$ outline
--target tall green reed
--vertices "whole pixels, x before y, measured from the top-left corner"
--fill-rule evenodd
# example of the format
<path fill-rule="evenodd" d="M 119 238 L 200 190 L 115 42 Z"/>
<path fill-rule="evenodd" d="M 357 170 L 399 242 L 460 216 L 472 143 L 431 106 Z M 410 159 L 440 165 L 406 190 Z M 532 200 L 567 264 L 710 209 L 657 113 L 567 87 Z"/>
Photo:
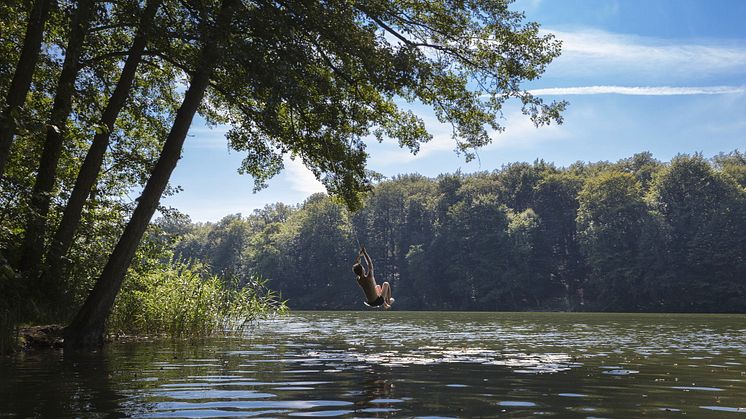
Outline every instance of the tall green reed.
<path fill-rule="evenodd" d="M 241 332 L 256 318 L 286 311 L 286 307 L 276 294 L 266 287 L 266 280 L 256 277 L 243 286 L 234 281 L 212 275 L 202 263 L 176 261 L 165 265 L 160 269 L 127 277 L 128 283 L 118 297 L 116 305 L 109 322 L 109 331 L 116 334 L 161 335 L 176 337 L 201 337 L 222 333 Z"/>

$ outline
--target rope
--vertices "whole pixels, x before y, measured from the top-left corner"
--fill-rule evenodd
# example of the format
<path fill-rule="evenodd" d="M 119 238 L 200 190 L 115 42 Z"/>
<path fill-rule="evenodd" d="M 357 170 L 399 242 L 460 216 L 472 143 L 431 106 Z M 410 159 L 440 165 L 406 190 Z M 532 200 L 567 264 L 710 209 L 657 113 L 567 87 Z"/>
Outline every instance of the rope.
<path fill-rule="evenodd" d="M 341 172 L 340 168 L 341 162 L 332 158 L 330 151 L 329 146 L 325 140 L 322 144 L 327 155 L 327 159 L 334 165 L 336 166 L 337 170 Z M 356 230 L 351 220 L 349 221 L 351 235 L 354 237 L 359 249 L 362 247 L 357 235 Z"/>
<path fill-rule="evenodd" d="M 348 143 L 348 147 L 351 148 L 354 141 L 354 136 L 356 131 L 360 128 L 359 123 L 357 119 L 358 109 L 358 105 L 357 101 L 352 104 L 352 117 L 355 127 Z M 358 249 L 363 248 L 358 238 L 356 230 L 352 222 L 350 222 L 350 225 L 357 244 Z M 356 96 L 360 93 L 356 82 L 355 87 Z"/>

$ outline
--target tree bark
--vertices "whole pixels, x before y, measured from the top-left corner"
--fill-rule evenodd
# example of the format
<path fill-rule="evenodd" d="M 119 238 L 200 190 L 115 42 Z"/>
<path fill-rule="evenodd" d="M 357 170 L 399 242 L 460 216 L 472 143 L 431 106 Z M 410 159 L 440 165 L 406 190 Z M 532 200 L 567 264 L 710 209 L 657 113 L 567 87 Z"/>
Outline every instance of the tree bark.
<path fill-rule="evenodd" d="M 10 153 L 10 149 L 14 138 L 16 127 L 15 116 L 24 103 L 31 83 L 33 74 L 39 55 L 44 32 L 45 24 L 48 18 L 53 0 L 36 0 L 33 5 L 29 18 L 21 52 L 7 96 L 5 106 L 0 117 L 0 178 L 3 177 Z"/>
<path fill-rule="evenodd" d="M 117 84 L 102 114 L 100 124 L 105 128 L 94 136 L 92 143 L 79 172 L 73 189 L 64 211 L 62 219 L 54 236 L 47 254 L 46 263 L 47 269 L 43 271 L 42 284 L 60 284 L 64 266 L 63 258 L 70 249 L 75 232 L 79 224 L 84 205 L 91 191 L 97 180 L 116 120 L 127 99 L 140 62 L 147 43 L 148 33 L 162 0 L 149 0 L 143 13 L 139 26 Z"/>
<path fill-rule="evenodd" d="M 19 266 L 19 270 L 24 273 L 28 280 L 35 280 L 38 276 L 44 243 L 47 217 L 51 201 L 51 197 L 55 182 L 57 168 L 63 145 L 65 126 L 72 107 L 72 99 L 79 67 L 78 63 L 89 26 L 94 0 L 80 0 L 73 20 L 63 65 L 47 127 L 47 134 L 31 198 L 29 216 L 26 226 L 23 246 Z"/>
<path fill-rule="evenodd" d="M 197 66 L 192 76 L 191 82 L 167 138 L 160 156 L 143 191 L 136 208 L 122 235 L 88 298 L 72 322 L 65 330 L 65 350 L 71 350 L 101 347 L 103 343 L 106 322 L 125 275 L 141 239 L 158 204 L 161 196 L 180 157 L 183 144 L 194 116 L 201 103 L 219 55 L 219 44 L 228 28 L 233 12 L 237 6 L 239 0 L 223 0 L 214 31 L 205 29 L 205 37 Z"/>

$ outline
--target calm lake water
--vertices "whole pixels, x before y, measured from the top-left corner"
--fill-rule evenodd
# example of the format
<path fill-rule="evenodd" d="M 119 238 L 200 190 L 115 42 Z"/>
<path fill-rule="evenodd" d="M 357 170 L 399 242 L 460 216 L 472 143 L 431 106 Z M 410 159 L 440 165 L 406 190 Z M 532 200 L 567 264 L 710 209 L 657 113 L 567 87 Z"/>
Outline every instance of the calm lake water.
<path fill-rule="evenodd" d="M 686 416 L 691 417 L 746 417 L 746 315 L 634 315 L 630 314 L 391 312 L 297 312 L 275 320 L 261 321 L 246 337 L 213 339 L 197 343 L 161 341 L 109 345 L 101 354 L 69 357 L 57 352 L 30 354 L 0 360 L 0 416 L 81 417 L 112 416 L 156 417 L 285 417 L 289 416 L 404 417 L 524 417 L 542 415 L 562 417 L 613 418 Z"/>

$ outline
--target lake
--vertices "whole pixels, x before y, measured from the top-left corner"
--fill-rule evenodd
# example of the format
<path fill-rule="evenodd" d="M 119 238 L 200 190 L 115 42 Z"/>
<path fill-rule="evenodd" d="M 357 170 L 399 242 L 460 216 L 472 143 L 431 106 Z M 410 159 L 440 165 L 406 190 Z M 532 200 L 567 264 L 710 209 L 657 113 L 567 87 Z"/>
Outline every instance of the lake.
<path fill-rule="evenodd" d="M 322 417 L 522 417 L 543 415 L 565 417 L 610 418 L 687 416 L 692 417 L 746 417 L 746 315 L 591 314 L 581 313 L 481 313 L 372 311 L 368 312 L 300 312 L 257 323 L 246 336 L 205 340 L 197 343 L 167 341 L 114 343 L 95 355 L 65 356 L 60 352 L 30 353 L 0 360 L 0 417 L 130 416 L 139 417 L 276 417 L 299 416 Z"/>

